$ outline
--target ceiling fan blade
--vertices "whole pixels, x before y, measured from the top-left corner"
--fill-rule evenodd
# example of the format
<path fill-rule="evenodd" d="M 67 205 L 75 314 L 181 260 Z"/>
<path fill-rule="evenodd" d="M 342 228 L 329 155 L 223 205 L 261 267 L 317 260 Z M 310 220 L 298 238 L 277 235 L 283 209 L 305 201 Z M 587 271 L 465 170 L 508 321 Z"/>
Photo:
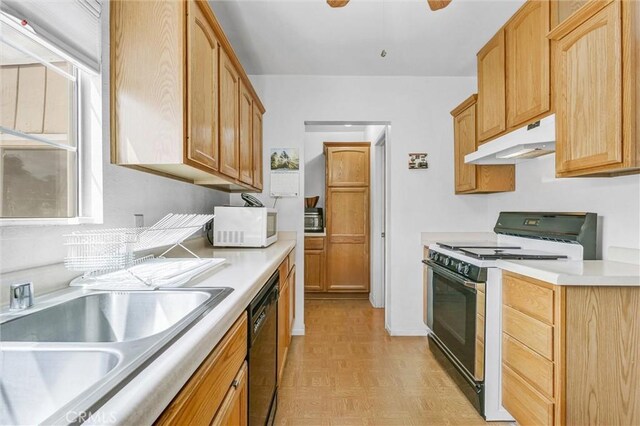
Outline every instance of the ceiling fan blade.
<path fill-rule="evenodd" d="M 327 0 L 328 5 L 334 8 L 338 8 L 343 7 L 349 3 L 349 0 Z"/>
<path fill-rule="evenodd" d="M 444 8 L 450 4 L 452 0 L 427 0 L 428 4 L 432 11 L 435 11 Z"/>

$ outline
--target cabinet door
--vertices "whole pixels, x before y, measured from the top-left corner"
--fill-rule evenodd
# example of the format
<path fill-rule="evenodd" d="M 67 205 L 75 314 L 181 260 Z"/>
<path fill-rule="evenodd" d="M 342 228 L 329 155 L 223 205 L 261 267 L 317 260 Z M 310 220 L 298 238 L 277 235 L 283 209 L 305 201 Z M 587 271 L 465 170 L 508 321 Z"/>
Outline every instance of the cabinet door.
<path fill-rule="evenodd" d="M 294 265 L 290 273 L 289 278 L 289 288 L 290 296 L 289 301 L 290 299 L 289 310 L 289 344 L 290 346 L 293 327 L 293 323 L 295 318 L 295 303 L 296 273 L 296 269 Z"/>
<path fill-rule="evenodd" d="M 546 36 L 549 31 L 550 20 L 549 13 L 550 7 L 548 1 L 532 1 L 527 2 L 517 13 L 505 28 L 506 55 L 507 103 L 507 127 L 513 127 L 523 124 L 548 111 L 550 107 L 550 42 Z"/>
<path fill-rule="evenodd" d="M 211 27 L 197 2 L 189 2 L 188 27 L 189 36 L 188 65 L 188 144 L 187 155 L 190 160 L 214 170 L 218 170 L 218 52 L 219 46 Z"/>
<path fill-rule="evenodd" d="M 369 147 L 367 146 L 360 147 L 354 146 L 343 147 L 335 146 L 329 146 L 326 150 L 327 174 L 327 185 L 335 187 L 342 186 L 350 187 L 361 186 L 369 186 L 369 170 L 370 166 Z"/>
<path fill-rule="evenodd" d="M 370 275 L 369 264 L 369 188 L 327 188 L 327 219 L 328 247 L 326 287 L 327 291 L 360 292 L 368 292 Z"/>
<path fill-rule="evenodd" d="M 556 171 L 560 173 L 572 172 L 597 167 L 616 165 L 623 161 L 622 142 L 622 56 L 620 2 L 613 2 L 579 26 L 558 42 L 558 73 L 557 120 Z"/>
<path fill-rule="evenodd" d="M 226 53 L 220 48 L 220 166 L 219 171 L 227 176 L 238 179 L 239 175 L 239 106 L 240 82 L 238 73 Z"/>
<path fill-rule="evenodd" d="M 325 256 L 324 250 L 305 250 L 304 286 L 305 292 L 320 292 L 324 291 Z"/>
<path fill-rule="evenodd" d="M 474 152 L 477 146 L 476 135 L 476 105 L 472 105 L 458 115 L 454 117 L 454 124 L 455 186 L 456 193 L 458 193 L 475 190 L 477 186 L 476 177 L 476 166 L 471 164 L 465 164 L 464 159 L 465 155 Z"/>
<path fill-rule="evenodd" d="M 246 360 L 233 382 L 231 387 L 212 423 L 213 426 L 244 426 L 248 425 L 248 395 L 247 378 L 248 368 Z"/>
<path fill-rule="evenodd" d="M 251 96 L 244 83 L 240 83 L 240 90 L 239 125 L 239 149 L 240 163 L 239 180 L 252 186 L 253 182 L 253 162 L 252 153 L 253 149 L 252 142 L 252 136 L 253 130 L 251 121 L 253 113 L 252 108 L 253 101 Z"/>
<path fill-rule="evenodd" d="M 500 30 L 482 49 L 477 55 L 478 79 L 478 139 L 480 143 L 506 130 L 506 109 L 505 86 L 505 44 L 504 31 Z"/>
<path fill-rule="evenodd" d="M 254 101 L 252 111 L 252 139 L 253 147 L 252 151 L 253 155 L 253 185 L 256 189 L 263 190 L 263 142 L 262 144 L 263 134 L 262 113 L 258 108 Z"/>
<path fill-rule="evenodd" d="M 289 342 L 289 321 L 290 299 L 290 288 L 287 278 L 282 278 L 283 287 L 280 289 L 280 293 L 278 301 L 278 349 L 277 354 L 278 376 L 278 383 L 280 383 L 284 369 Z"/>

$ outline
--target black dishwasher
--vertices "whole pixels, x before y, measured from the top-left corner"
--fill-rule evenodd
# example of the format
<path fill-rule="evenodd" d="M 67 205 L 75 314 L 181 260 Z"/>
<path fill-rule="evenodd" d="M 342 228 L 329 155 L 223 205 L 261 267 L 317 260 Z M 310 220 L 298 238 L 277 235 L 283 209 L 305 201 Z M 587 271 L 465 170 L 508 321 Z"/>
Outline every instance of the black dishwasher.
<path fill-rule="evenodd" d="M 258 426 L 273 425 L 277 404 L 276 386 L 277 372 L 277 308 L 279 273 L 276 272 L 250 304 L 248 309 L 249 327 L 249 360 L 248 364 L 249 370 L 249 426 Z"/>

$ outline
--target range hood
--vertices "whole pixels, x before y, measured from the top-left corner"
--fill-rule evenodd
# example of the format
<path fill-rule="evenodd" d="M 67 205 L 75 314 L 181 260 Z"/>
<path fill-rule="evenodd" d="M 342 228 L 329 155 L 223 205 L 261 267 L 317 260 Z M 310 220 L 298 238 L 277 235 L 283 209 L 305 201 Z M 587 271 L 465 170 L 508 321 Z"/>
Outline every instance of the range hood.
<path fill-rule="evenodd" d="M 555 126 L 555 113 L 537 122 L 513 131 L 505 135 L 486 143 L 480 145 L 476 151 L 465 156 L 465 163 L 482 165 L 493 164 L 514 164 L 524 159 L 533 158 L 555 152 L 556 131 Z"/>

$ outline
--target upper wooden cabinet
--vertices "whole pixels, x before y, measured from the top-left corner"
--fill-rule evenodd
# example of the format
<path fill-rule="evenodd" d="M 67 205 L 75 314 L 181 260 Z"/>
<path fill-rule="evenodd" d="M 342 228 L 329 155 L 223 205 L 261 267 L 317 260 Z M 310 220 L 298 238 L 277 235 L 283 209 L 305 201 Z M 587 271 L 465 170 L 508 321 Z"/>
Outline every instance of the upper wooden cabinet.
<path fill-rule="evenodd" d="M 627 174 L 640 170 L 639 145 L 637 129 L 640 123 L 640 115 L 637 104 L 640 99 L 640 86 L 637 79 L 640 53 L 640 8 L 636 1 L 614 1 L 602 8 L 603 2 L 591 2 L 600 9 L 592 16 L 584 16 L 590 4 L 585 5 L 555 29 L 549 36 L 556 40 L 557 80 L 558 94 L 556 99 L 557 127 L 556 156 L 556 172 L 559 177 Z"/>
<path fill-rule="evenodd" d="M 325 143 L 327 186 L 335 187 L 342 186 L 346 187 L 363 186 L 369 186 L 369 145 L 363 143 L 361 147 L 353 143 L 344 144 L 338 143 Z"/>
<path fill-rule="evenodd" d="M 477 125 L 478 141 L 482 143 L 506 130 L 506 108 L 505 85 L 505 31 L 501 29 L 481 50 L 477 56 L 478 82 L 478 121 Z"/>
<path fill-rule="evenodd" d="M 239 137 L 239 163 L 240 168 L 239 173 L 241 181 L 250 185 L 253 184 L 253 138 L 252 117 L 253 113 L 252 108 L 253 101 L 251 95 L 243 82 L 240 87 Z"/>
<path fill-rule="evenodd" d="M 189 2 L 188 7 L 188 34 L 189 44 L 187 61 L 188 73 L 188 92 L 189 96 L 188 117 L 188 159 L 213 170 L 218 170 L 218 67 L 219 45 L 213 31 L 201 9 L 195 2 Z"/>
<path fill-rule="evenodd" d="M 550 19 L 550 5 L 548 1 L 527 1 L 507 24 L 505 28 L 506 58 L 507 128 L 518 127 L 531 121 L 550 110 L 551 85 L 550 80 L 550 42 L 546 36 L 549 31 Z"/>
<path fill-rule="evenodd" d="M 227 191 L 256 191 L 262 188 L 262 168 L 254 165 L 254 158 L 262 155 L 262 115 L 265 110 L 207 2 L 203 0 L 191 0 L 172 2 L 153 0 L 144 2 L 115 0 L 110 2 L 111 12 L 111 163 L 152 172 Z M 258 124 L 252 123 L 255 116 L 261 117 Z"/>
<path fill-rule="evenodd" d="M 480 166 L 464 163 L 464 156 L 477 150 L 476 125 L 476 95 L 473 95 L 451 112 L 454 122 L 454 154 L 455 188 L 456 194 L 471 193 L 480 193 L 512 191 L 515 189 L 515 165 Z"/>

